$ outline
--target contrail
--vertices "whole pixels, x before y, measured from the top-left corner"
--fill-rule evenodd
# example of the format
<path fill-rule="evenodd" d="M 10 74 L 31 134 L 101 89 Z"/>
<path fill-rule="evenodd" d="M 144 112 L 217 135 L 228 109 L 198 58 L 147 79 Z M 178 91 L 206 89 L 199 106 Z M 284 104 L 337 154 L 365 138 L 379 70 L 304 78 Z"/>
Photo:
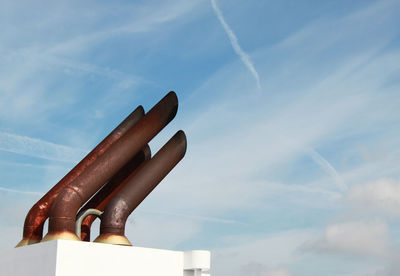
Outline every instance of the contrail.
<path fill-rule="evenodd" d="M 217 223 L 230 224 L 240 224 L 247 225 L 244 223 L 233 220 L 219 218 L 213 217 L 203 216 L 189 215 L 178 213 L 174 213 L 158 211 L 145 210 L 141 212 L 148 213 L 156 214 L 173 216 L 184 217 L 190 219 L 215 222 Z"/>
<path fill-rule="evenodd" d="M 257 85 L 258 88 L 260 88 L 260 82 L 259 75 L 250 59 L 250 57 L 243 51 L 238 42 L 238 40 L 236 36 L 232 30 L 226 22 L 222 14 L 222 13 L 218 7 L 215 0 L 211 0 L 211 3 L 214 10 L 218 18 L 227 34 L 229 38 L 233 48 L 236 53 L 241 59 L 244 64 L 255 78 Z"/>
<path fill-rule="evenodd" d="M 68 162 L 75 162 L 87 153 L 85 150 L 79 149 L 53 143 L 39 139 L 8 133 L 0 131 L 0 150 L 6 151 L 14 153 L 26 155 L 44 159 L 61 161 Z"/>
<path fill-rule="evenodd" d="M 0 191 L 4 191 L 9 192 L 21 194 L 36 195 L 42 196 L 45 194 L 40 192 L 27 191 L 12 189 L 1 187 L 0 186 Z"/>
<path fill-rule="evenodd" d="M 337 184 L 342 191 L 345 191 L 349 189 L 342 178 L 333 166 L 315 150 L 310 148 L 309 153 L 314 161 L 315 162 L 325 171 L 331 176 L 334 178 Z"/>

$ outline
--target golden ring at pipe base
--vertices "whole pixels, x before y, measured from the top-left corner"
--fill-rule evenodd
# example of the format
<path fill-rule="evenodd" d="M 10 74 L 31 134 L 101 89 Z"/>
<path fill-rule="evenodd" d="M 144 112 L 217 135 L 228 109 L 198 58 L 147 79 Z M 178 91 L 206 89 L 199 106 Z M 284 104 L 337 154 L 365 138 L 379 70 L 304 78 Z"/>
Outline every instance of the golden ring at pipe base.
<path fill-rule="evenodd" d="M 41 242 L 51 241 L 52 240 L 68 240 L 81 241 L 77 236 L 76 234 L 69 232 L 61 232 L 59 233 L 53 233 L 49 234 L 49 233 L 43 238 Z"/>
<path fill-rule="evenodd" d="M 101 234 L 103 235 L 99 235 L 93 242 L 110 244 L 119 245 L 132 246 L 132 245 L 128 239 L 125 236 L 121 235 L 105 234 Z"/>
<path fill-rule="evenodd" d="M 24 246 L 38 243 L 42 240 L 34 239 L 29 239 L 25 238 L 21 240 L 15 247 L 15 248 Z"/>

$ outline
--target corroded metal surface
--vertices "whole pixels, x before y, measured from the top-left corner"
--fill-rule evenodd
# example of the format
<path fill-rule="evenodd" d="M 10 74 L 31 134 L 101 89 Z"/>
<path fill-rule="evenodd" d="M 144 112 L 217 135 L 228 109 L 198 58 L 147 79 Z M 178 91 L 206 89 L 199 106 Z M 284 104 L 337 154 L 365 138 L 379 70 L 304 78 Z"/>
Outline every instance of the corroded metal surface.
<path fill-rule="evenodd" d="M 51 207 L 58 195 L 65 187 L 76 179 L 80 175 L 98 158 L 106 152 L 108 148 L 124 135 L 135 123 L 144 116 L 144 111 L 142 106 L 139 106 L 97 146 L 50 190 L 31 208 L 26 217 L 23 232 L 23 238 L 16 247 L 36 243 L 42 239 L 44 223 L 49 216 Z"/>
<path fill-rule="evenodd" d="M 51 208 L 49 219 L 49 230 L 43 241 L 58 239 L 69 239 L 80 240 L 74 233 L 75 221 L 76 214 L 80 207 L 104 185 L 115 174 L 130 160 L 160 131 L 175 117 L 178 106 L 177 96 L 174 92 L 170 92 L 158 103 L 141 119 L 132 127 L 119 139 L 114 143 L 87 168 L 59 193 Z"/>
<path fill-rule="evenodd" d="M 138 169 L 136 173 L 111 200 L 105 209 L 102 218 L 100 229 L 100 235 L 94 242 L 108 243 L 124 245 L 131 245 L 129 241 L 125 236 L 125 226 L 127 218 L 131 213 L 148 195 L 158 184 L 175 166 L 185 155 L 187 144 L 185 135 L 183 131 L 178 131 L 157 153 L 157 154 Z"/>
<path fill-rule="evenodd" d="M 137 171 L 136 169 L 147 160 L 151 159 L 151 154 L 150 147 L 147 145 L 137 154 L 116 174 L 112 177 L 110 181 L 105 184 L 80 210 L 77 217 L 83 212 L 89 209 L 95 209 L 103 211 L 111 199 L 125 184 Z M 94 215 L 89 215 L 82 221 L 81 228 L 81 241 L 90 241 L 90 232 L 91 226 L 94 221 L 97 217 Z"/>

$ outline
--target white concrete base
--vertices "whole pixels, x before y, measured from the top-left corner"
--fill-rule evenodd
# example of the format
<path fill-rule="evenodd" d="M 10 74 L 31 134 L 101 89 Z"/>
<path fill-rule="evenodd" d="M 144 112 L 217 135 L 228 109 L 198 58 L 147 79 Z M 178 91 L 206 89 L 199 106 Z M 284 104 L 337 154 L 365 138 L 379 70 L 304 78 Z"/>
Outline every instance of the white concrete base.
<path fill-rule="evenodd" d="M 60 240 L 56 240 L 7 250 L 0 252 L 0 276 L 86 276 L 90 275 L 103 276 L 122 276 L 129 275 L 152 276 L 210 276 L 206 273 L 210 268 L 210 252 L 202 250 L 186 251 L 176 251 L 136 247 L 132 247 L 94 243 Z"/>

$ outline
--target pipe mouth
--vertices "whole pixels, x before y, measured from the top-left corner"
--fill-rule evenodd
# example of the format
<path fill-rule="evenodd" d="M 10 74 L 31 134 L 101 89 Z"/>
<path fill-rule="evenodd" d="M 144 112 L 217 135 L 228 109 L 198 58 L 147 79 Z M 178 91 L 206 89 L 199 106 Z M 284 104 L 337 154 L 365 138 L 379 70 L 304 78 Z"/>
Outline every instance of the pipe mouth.
<path fill-rule="evenodd" d="M 64 231 L 62 232 L 48 233 L 42 240 L 41 242 L 51 241 L 54 240 L 68 240 L 81 241 L 76 234 L 70 232 Z"/>
<path fill-rule="evenodd" d="M 173 106 L 169 114 L 168 115 L 166 124 L 167 124 L 173 120 L 177 113 L 178 109 L 178 99 L 176 94 L 174 91 L 170 91 L 160 102 L 164 100 L 166 100 Z"/>
<path fill-rule="evenodd" d="M 149 160 L 151 157 L 151 149 L 149 145 L 148 144 L 144 146 L 142 150 L 144 158 L 144 160 Z"/>
<path fill-rule="evenodd" d="M 141 105 L 140 105 L 131 113 L 134 114 L 132 113 L 137 113 L 141 115 L 142 116 L 144 116 L 145 112 L 144 107 Z"/>
<path fill-rule="evenodd" d="M 23 238 L 15 247 L 15 248 L 24 246 L 38 243 L 42 240 L 39 239 L 35 239 L 31 238 L 32 239 L 27 238 Z"/>
<path fill-rule="evenodd" d="M 185 155 L 187 148 L 187 140 L 185 132 L 183 130 L 179 130 L 173 137 L 177 142 L 177 143 L 182 145 L 182 151 L 184 155 Z"/>
<path fill-rule="evenodd" d="M 100 234 L 93 242 L 100 243 L 110 244 L 117 245 L 132 246 L 131 242 L 123 235 L 107 234 Z"/>

